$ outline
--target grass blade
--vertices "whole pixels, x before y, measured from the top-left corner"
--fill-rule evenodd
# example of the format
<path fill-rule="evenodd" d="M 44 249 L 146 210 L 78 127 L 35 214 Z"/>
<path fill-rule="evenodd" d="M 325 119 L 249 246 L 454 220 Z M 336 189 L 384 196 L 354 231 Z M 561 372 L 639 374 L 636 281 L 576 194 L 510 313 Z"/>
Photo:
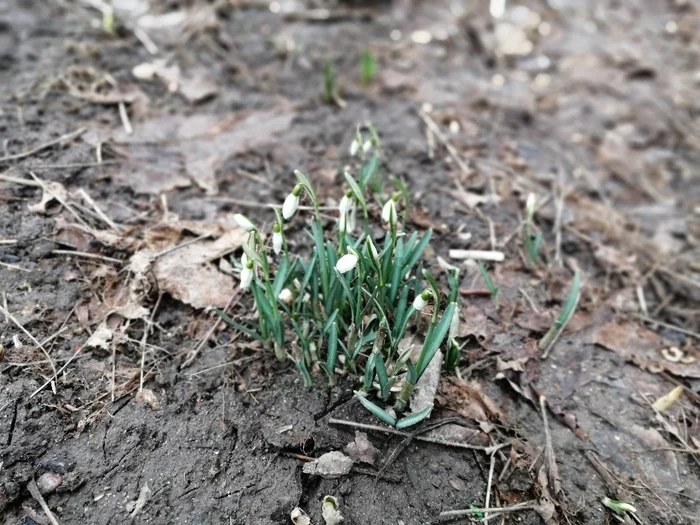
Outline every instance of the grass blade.
<path fill-rule="evenodd" d="M 233 319 L 221 310 L 215 308 L 214 310 L 216 314 L 220 316 L 222 320 L 236 329 L 250 337 L 258 340 L 263 341 L 262 336 L 252 329 L 246 327 Z"/>
<path fill-rule="evenodd" d="M 543 357 L 546 357 L 563 330 L 573 315 L 580 298 L 580 288 L 581 280 L 580 271 L 577 269 L 574 276 L 570 290 L 559 315 L 550 329 L 540 341 L 538 345 L 539 349 L 544 352 Z"/>
<path fill-rule="evenodd" d="M 430 414 L 433 409 L 433 406 L 431 406 L 415 414 L 410 415 L 405 417 L 398 421 L 395 425 L 397 429 L 403 429 L 414 425 L 420 422 L 426 418 Z"/>
<path fill-rule="evenodd" d="M 373 414 L 384 422 L 393 427 L 395 426 L 397 422 L 396 419 L 378 406 L 367 399 L 359 392 L 355 391 L 355 397 L 360 401 L 362 405 L 366 408 Z"/>

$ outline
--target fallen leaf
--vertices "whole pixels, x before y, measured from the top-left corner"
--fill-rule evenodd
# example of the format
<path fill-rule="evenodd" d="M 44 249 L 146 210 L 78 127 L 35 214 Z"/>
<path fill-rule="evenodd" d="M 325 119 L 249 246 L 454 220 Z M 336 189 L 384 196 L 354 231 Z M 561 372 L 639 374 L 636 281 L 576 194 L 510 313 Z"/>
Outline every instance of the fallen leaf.
<path fill-rule="evenodd" d="M 438 399 L 441 405 L 460 414 L 464 417 L 475 420 L 479 422 L 487 422 L 494 419 L 502 424 L 507 424 L 507 418 L 503 412 L 481 389 L 480 385 L 475 381 L 466 381 L 456 378 L 451 378 L 441 382 Z"/>
<path fill-rule="evenodd" d="M 102 348 L 108 351 L 110 342 L 114 336 L 114 331 L 107 326 L 106 321 L 103 321 L 88 339 L 85 346 L 96 348 Z"/>
<path fill-rule="evenodd" d="M 677 376 L 685 377 L 700 378 L 700 362 L 697 358 L 697 349 L 690 349 L 680 362 L 673 362 L 664 358 L 663 350 L 673 346 L 665 342 L 660 336 L 644 327 L 630 322 L 611 321 L 592 332 L 590 343 L 599 345 L 618 354 L 624 359 L 631 362 L 644 369 L 654 373 L 659 373 L 665 370 Z"/>
<path fill-rule="evenodd" d="M 434 405 L 435 396 L 438 389 L 444 356 L 438 349 L 433 358 L 428 365 L 416 384 L 413 396 L 410 403 L 410 414 L 416 414 Z"/>

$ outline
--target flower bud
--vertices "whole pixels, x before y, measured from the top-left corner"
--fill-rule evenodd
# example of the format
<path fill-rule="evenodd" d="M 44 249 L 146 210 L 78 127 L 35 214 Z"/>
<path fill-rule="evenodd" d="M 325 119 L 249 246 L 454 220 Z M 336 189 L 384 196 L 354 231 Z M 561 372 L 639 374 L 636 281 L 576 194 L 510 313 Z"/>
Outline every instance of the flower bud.
<path fill-rule="evenodd" d="M 425 307 L 427 305 L 427 301 L 431 298 L 432 294 L 431 290 L 423 290 L 422 293 L 416 296 L 413 303 L 413 308 L 418 311 L 422 311 Z"/>
<path fill-rule="evenodd" d="M 302 186 L 298 184 L 294 188 L 292 192 L 287 196 L 283 204 L 282 211 L 283 218 L 288 221 L 296 212 L 299 206 L 299 196 L 301 192 Z"/>
<path fill-rule="evenodd" d="M 292 291 L 288 288 L 284 288 L 280 293 L 278 297 L 279 300 L 285 304 L 289 304 L 292 302 L 293 296 Z"/>
<path fill-rule="evenodd" d="M 248 218 L 241 214 L 235 214 L 234 219 L 239 226 L 246 231 L 249 232 L 256 230 L 255 226 Z"/>
<path fill-rule="evenodd" d="M 530 193 L 527 198 L 526 205 L 526 216 L 529 218 L 533 217 L 535 212 L 536 202 L 536 197 L 534 193 Z"/>
<path fill-rule="evenodd" d="M 339 211 L 341 215 L 348 213 L 354 204 L 352 196 L 352 192 L 347 192 L 342 198 L 339 205 Z"/>
<path fill-rule="evenodd" d="M 342 274 L 346 273 L 352 270 L 356 267 L 358 260 L 357 255 L 350 253 L 345 255 L 339 259 L 336 265 L 336 269 Z"/>
<path fill-rule="evenodd" d="M 363 153 L 368 153 L 372 148 L 372 144 L 371 140 L 367 140 L 362 144 Z"/>
<path fill-rule="evenodd" d="M 396 204 L 392 197 L 384 205 L 382 209 L 382 219 L 385 223 L 396 224 Z"/>
<path fill-rule="evenodd" d="M 358 140 L 356 136 L 351 143 L 350 148 L 350 154 L 351 156 L 355 156 L 359 150 L 360 146 L 360 142 Z"/>
<path fill-rule="evenodd" d="M 459 328 L 459 309 L 455 308 L 451 321 L 449 330 L 448 334 L 448 338 L 451 339 L 455 338 L 458 334 Z"/>
<path fill-rule="evenodd" d="M 345 213 L 341 212 L 339 219 L 338 226 L 338 231 L 342 233 L 346 232 L 347 228 L 347 213 Z"/>
<path fill-rule="evenodd" d="M 247 256 L 244 255 L 242 258 L 243 266 L 240 277 L 240 288 L 245 289 L 249 288 L 252 282 L 254 274 L 253 268 L 254 264 L 252 260 L 248 260 Z"/>
<path fill-rule="evenodd" d="M 283 236 L 280 225 L 276 222 L 273 228 L 272 240 L 273 250 L 275 254 L 279 254 L 281 252 L 283 245 Z"/>
<path fill-rule="evenodd" d="M 370 252 L 375 261 L 379 261 L 379 255 L 377 249 L 369 236 L 367 238 L 367 244 Z"/>

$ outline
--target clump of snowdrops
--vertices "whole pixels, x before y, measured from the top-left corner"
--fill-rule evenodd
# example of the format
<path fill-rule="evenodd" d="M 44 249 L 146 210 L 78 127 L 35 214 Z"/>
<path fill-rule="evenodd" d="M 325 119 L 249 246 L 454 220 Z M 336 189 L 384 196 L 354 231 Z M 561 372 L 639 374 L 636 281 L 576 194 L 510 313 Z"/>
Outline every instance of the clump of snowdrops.
<path fill-rule="evenodd" d="M 276 214 L 271 234 L 266 240 L 256 225 L 243 215 L 235 216 L 239 225 L 249 232 L 240 263 L 240 286 L 251 291 L 257 310 L 257 319 L 234 320 L 219 312 L 229 324 L 273 350 L 280 361 L 293 360 L 307 387 L 312 385 L 313 375 L 325 374 L 331 384 L 336 384 L 338 375 L 348 374 L 357 382 L 355 394 L 364 406 L 385 422 L 398 428 L 412 426 L 428 416 L 432 406 L 413 414 L 409 412 L 411 398 L 417 383 L 440 348 L 444 347 L 445 365 L 453 369 L 459 359 L 459 348 L 455 340 L 458 321 L 456 269 L 447 270 L 451 290 L 448 298 L 443 298 L 436 279 L 423 268 L 422 258 L 432 232 L 405 234 L 398 212 L 403 206 L 405 223 L 406 193 L 399 191 L 382 200 L 368 188 L 379 166 L 378 138 L 370 126 L 371 136 L 366 140 L 358 129 L 350 153 L 360 157 L 358 177 L 344 172 L 347 189 L 340 201 L 334 235 L 326 236 L 316 195 L 308 177 L 299 171 L 295 171 L 297 182 Z M 296 215 L 302 200 L 312 205 L 309 237 L 314 247 L 308 260 L 290 253 L 284 229 Z M 368 195 L 380 200 L 382 221 L 386 232 L 381 242 L 374 238 L 369 227 Z M 405 335 L 412 331 L 425 335 L 419 352 L 411 346 L 403 348 Z M 363 224 L 362 231 L 357 233 L 359 219 Z"/>

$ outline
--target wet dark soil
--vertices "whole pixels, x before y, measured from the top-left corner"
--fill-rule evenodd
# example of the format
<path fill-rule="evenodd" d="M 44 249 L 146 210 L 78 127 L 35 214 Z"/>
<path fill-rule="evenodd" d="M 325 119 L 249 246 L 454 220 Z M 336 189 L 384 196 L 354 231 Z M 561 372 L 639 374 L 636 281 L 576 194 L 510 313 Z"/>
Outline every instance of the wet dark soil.
<path fill-rule="evenodd" d="M 348 524 L 436 523 L 442 511 L 485 505 L 490 462 L 484 453 L 443 446 L 368 432 L 387 470 L 364 465 L 340 479 L 321 479 L 301 473 L 305 460 L 344 447 L 356 436 L 351 428 L 329 424 L 329 418 L 379 424 L 348 396 L 351 384 L 328 389 L 320 373 L 315 387 L 304 390 L 292 366 L 278 365 L 268 353 L 221 324 L 209 338 L 215 316 L 155 286 L 141 298 L 154 323 L 144 340 L 144 321 L 107 314 L 121 284 L 132 280 L 126 265 L 157 225 L 188 221 L 215 225 L 239 210 L 268 226 L 272 216 L 264 204 L 281 202 L 292 186 L 294 168 L 309 173 L 325 203 L 332 204 L 342 190 L 341 167 L 354 164 L 347 152 L 357 125 L 372 121 L 382 139 L 382 174 L 405 181 L 413 202 L 410 230 L 436 229 L 428 264 L 454 248 L 503 249 L 507 261 L 491 268 L 502 302 L 469 293 L 484 287 L 473 267 L 464 266 L 461 376 L 473 382 L 469 390 L 444 381 L 432 421 L 455 416 L 484 443 L 512 443 L 497 454 L 489 504 L 495 507 L 535 500 L 540 508 L 506 515 L 501 523 L 614 523 L 601 501 L 605 496 L 634 502 L 642 523 L 696 523 L 700 513 L 699 312 L 700 158 L 700 16 L 692 1 L 605 2 L 509 2 L 505 18 L 493 19 L 485 2 L 263 2 L 259 1 L 115 2 L 117 34 L 105 34 L 101 13 L 87 2 L 0 0 L 0 307 L 0 523 L 39 523 L 47 517 L 26 486 L 46 472 L 62 476 L 43 498 L 60 523 L 289 523 L 291 509 L 300 505 L 318 525 L 324 495 L 335 495 Z M 558 312 L 576 267 L 586 276 L 578 312 L 546 361 L 535 346 Z M 542 200 L 537 221 L 544 234 L 543 259 L 534 270 L 525 263 L 519 229 L 525 198 L 532 191 Z M 43 192 L 36 181 L 61 183 L 73 199 L 82 188 L 120 231 L 113 230 L 89 203 L 36 209 Z M 552 450 L 559 477 L 546 473 L 546 437 L 538 396 L 547 398 Z M 360 54 L 368 48 L 378 60 L 376 79 L 367 87 L 360 83 Z M 133 67 L 160 59 L 172 69 L 151 80 L 135 79 Z M 337 103 L 324 102 L 322 70 L 330 62 L 336 72 Z M 685 390 L 679 401 L 660 415 L 650 404 L 680 384 Z M 100 348 L 84 345 L 104 322 L 121 336 Z M 65 225 L 82 224 L 120 236 L 120 242 L 91 237 Z M 426 130 L 426 113 L 467 166 L 460 167 L 439 136 Z M 479 408 L 473 385 L 498 407 L 502 417 Z M 301 219 L 290 237 L 299 251 L 306 250 Z M 246 315 L 250 299 L 236 296 L 231 314 Z M 126 134 L 118 103 L 123 102 L 134 133 Z M 138 399 L 144 351 L 143 385 L 156 399 Z M 204 337 L 208 339 L 188 366 L 182 366 Z M 683 354 L 682 362 L 667 359 L 672 346 Z M 38 341 L 61 371 L 55 375 Z"/>

